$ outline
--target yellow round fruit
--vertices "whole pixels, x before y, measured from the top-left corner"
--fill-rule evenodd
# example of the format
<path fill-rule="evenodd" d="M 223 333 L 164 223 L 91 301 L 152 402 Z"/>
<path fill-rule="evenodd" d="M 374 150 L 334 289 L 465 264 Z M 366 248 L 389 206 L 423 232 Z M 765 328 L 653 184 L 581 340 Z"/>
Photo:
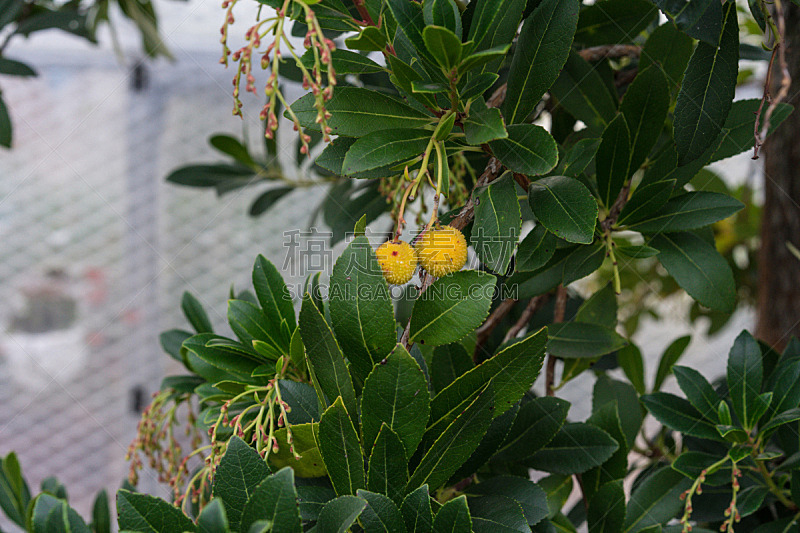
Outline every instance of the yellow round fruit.
<path fill-rule="evenodd" d="M 387 241 L 377 249 L 376 254 L 385 279 L 391 284 L 399 285 L 407 283 L 411 279 L 418 264 L 415 250 L 407 243 L 403 241 Z"/>
<path fill-rule="evenodd" d="M 434 276 L 439 277 L 458 271 L 465 265 L 467 257 L 467 245 L 464 235 L 457 229 L 447 225 L 440 228 L 431 230 L 423 234 L 415 245 L 420 263 L 424 269 Z"/>

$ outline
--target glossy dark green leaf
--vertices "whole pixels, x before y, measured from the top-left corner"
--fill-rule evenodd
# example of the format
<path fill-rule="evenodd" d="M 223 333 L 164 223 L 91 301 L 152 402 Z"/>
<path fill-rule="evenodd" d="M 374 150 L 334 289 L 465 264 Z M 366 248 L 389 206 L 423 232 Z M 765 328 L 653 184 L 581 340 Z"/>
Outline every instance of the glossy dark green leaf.
<path fill-rule="evenodd" d="M 432 118 L 397 99 L 379 92 L 361 88 L 349 87 L 338 87 L 334 92 L 332 98 L 326 104 L 326 108 L 331 114 L 328 124 L 336 135 L 359 137 L 376 131 L 421 126 L 430 122 Z M 316 122 L 317 110 L 314 106 L 315 98 L 310 92 L 296 101 L 291 106 L 302 126 L 314 130 L 319 130 L 319 126 Z"/>
<path fill-rule="evenodd" d="M 555 80 L 568 58 L 578 19 L 579 5 L 576 0 L 545 0 L 539 3 L 531 15 L 527 17 L 520 32 L 509 73 L 507 94 L 503 106 L 503 113 L 508 124 L 523 122 L 532 111 Z"/>
<path fill-rule="evenodd" d="M 714 142 L 721 132 L 731 107 L 738 73 L 738 30 L 737 13 L 735 4 L 726 4 L 723 9 L 724 13 L 724 24 L 717 46 L 702 42 L 697 45 L 687 68 L 675 109 L 674 130 L 679 165 L 683 165 L 700 157 Z"/>
<path fill-rule="evenodd" d="M 409 457 L 421 441 L 427 423 L 430 406 L 430 398 L 427 392 L 427 381 L 419 366 L 402 345 L 398 344 L 391 354 L 374 367 L 365 382 L 361 397 L 363 446 L 367 450 L 371 449 L 383 424 L 387 425 L 400 437 Z"/>
<path fill-rule="evenodd" d="M 587 516 L 588 527 L 589 533 L 622 533 L 626 514 L 626 501 L 625 494 L 621 481 L 612 481 L 601 486 L 590 501 Z"/>
<path fill-rule="evenodd" d="M 627 43 L 631 42 L 659 15 L 657 10 L 648 0 L 603 0 L 583 9 L 580 14 L 575 40 L 587 46 Z"/>
<path fill-rule="evenodd" d="M 408 472 L 406 452 L 402 442 L 397 434 L 396 435 L 385 423 L 381 428 L 370 452 L 367 479 L 367 488 L 371 491 L 386 495 L 399 505 L 405 496 L 405 487 L 408 481 Z"/>
<path fill-rule="evenodd" d="M 493 417 L 501 416 L 529 390 L 539 373 L 543 362 L 546 332 L 542 330 L 505 347 L 498 353 L 461 376 L 435 396 L 431 403 L 431 422 L 434 423 L 454 412 L 460 412 L 466 402 L 487 383 L 491 382 L 495 399 Z"/>
<path fill-rule="evenodd" d="M 344 41 L 347 47 L 352 50 L 371 51 L 381 51 L 386 47 L 387 41 L 385 33 L 375 26 L 368 26 L 363 29 L 359 35 L 353 37 L 349 37 Z"/>
<path fill-rule="evenodd" d="M 696 370 L 692 368 L 677 365 L 673 367 L 673 372 L 677 380 L 679 385 L 689 401 L 704 417 L 716 423 L 717 421 L 717 415 L 720 398 L 709 382 Z"/>
<path fill-rule="evenodd" d="M 426 344 L 436 346 L 457 341 L 479 326 L 488 314 L 493 290 L 496 280 L 495 276 L 481 272 L 468 270 L 451 274 L 438 279 L 415 302 L 411 319 L 410 332 L 412 342 L 422 341 Z"/>
<path fill-rule="evenodd" d="M 224 506 L 222 500 L 218 498 L 214 498 L 202 510 L 197 519 L 197 529 L 198 533 L 230 533 L 230 528 Z"/>
<path fill-rule="evenodd" d="M 136 493 L 122 489 L 117 492 L 117 507 L 118 523 L 120 530 L 127 530 L 148 533 L 160 533 L 166 531 L 195 531 L 195 525 L 178 508 L 163 500 L 149 495 Z"/>
<path fill-rule="evenodd" d="M 582 139 L 568 150 L 562 159 L 556 172 L 571 177 L 578 177 L 588 166 L 594 158 L 600 146 L 601 139 L 587 138 L 589 139 Z"/>
<path fill-rule="evenodd" d="M 573 322 L 548 325 L 548 352 L 562 358 L 595 358 L 615 351 L 627 345 L 627 341 L 613 330 L 596 324 L 582 324 Z"/>
<path fill-rule="evenodd" d="M 379 168 L 393 165 L 413 159 L 424 152 L 430 139 L 430 132 L 418 129 L 387 129 L 367 134 L 357 140 L 349 149 L 344 159 L 342 170 L 343 175 L 354 175 Z"/>
<path fill-rule="evenodd" d="M 619 447 L 618 443 L 606 432 L 592 425 L 583 423 L 569 423 L 564 425 L 551 441 L 543 448 L 524 461 L 527 466 L 535 469 L 558 474 L 575 474 L 584 472 L 605 462 Z"/>
<path fill-rule="evenodd" d="M 640 397 L 642 402 L 648 410 L 659 422 L 672 429 L 695 437 L 716 440 L 721 440 L 713 423 L 706 419 L 686 400 L 672 394 L 659 392 Z"/>
<path fill-rule="evenodd" d="M 662 208 L 639 221 L 628 226 L 633 230 L 645 233 L 654 233 L 684 231 L 700 228 L 729 217 L 744 208 L 744 204 L 730 196 L 720 193 L 701 191 L 695 191 L 679 195 L 668 201 Z"/>
<path fill-rule="evenodd" d="M 25 63 L 8 58 L 2 57 L 0 60 L 0 74 L 6 75 L 26 77 L 36 76 L 37 74 L 32 68 Z"/>
<path fill-rule="evenodd" d="M 597 291 L 590 297 L 582 303 L 575 315 L 575 322 L 597 324 L 612 329 L 616 328 L 617 322 L 617 315 L 618 309 L 616 297 L 612 284 L 608 283 L 606 286 Z"/>
<path fill-rule="evenodd" d="M 211 323 L 202 305 L 197 298 L 187 291 L 183 293 L 181 304 L 183 313 L 197 333 L 211 333 L 213 330 Z"/>
<path fill-rule="evenodd" d="M 606 248 L 604 244 L 598 242 L 588 245 L 580 246 L 566 258 L 564 265 L 564 271 L 562 285 L 566 286 L 593 273 L 601 267 L 606 257 Z"/>
<path fill-rule="evenodd" d="M 575 118 L 582 121 L 594 130 L 602 130 L 610 121 L 614 119 L 617 111 L 617 103 L 607 88 L 599 73 L 575 51 L 572 51 L 565 65 L 556 81 L 551 87 L 550 92 L 558 101 L 561 106 Z"/>
<path fill-rule="evenodd" d="M 474 366 L 472 359 L 461 344 L 454 344 L 456 343 L 435 347 L 431 360 L 431 379 L 434 390 L 438 392 L 444 389 L 459 377 L 473 368 Z"/>
<path fill-rule="evenodd" d="M 608 207 L 614 203 L 624 184 L 628 179 L 630 172 L 631 146 L 631 138 L 625 115 L 620 112 L 608 125 L 603 132 L 600 146 L 597 153 L 596 164 L 597 183 L 601 201 Z"/>
<path fill-rule="evenodd" d="M 527 533 L 531 530 L 526 521 L 521 505 L 513 499 L 500 495 L 492 495 L 468 499 L 472 521 L 472 532 L 477 533 Z"/>
<path fill-rule="evenodd" d="M 345 533 L 356 521 L 368 503 L 360 497 L 349 495 L 343 495 L 327 502 L 320 513 L 315 530 L 318 533 Z"/>
<path fill-rule="evenodd" d="M 477 484 L 471 485 L 468 490 L 472 504 L 475 500 L 474 496 L 484 497 L 491 496 L 504 496 L 516 502 L 521 508 L 528 525 L 534 525 L 547 516 L 549 511 L 546 494 L 542 488 L 528 479 L 506 475 L 502 475 L 484 480 Z"/>
<path fill-rule="evenodd" d="M 455 33 L 460 39 L 462 34 L 462 29 L 461 14 L 454 0 L 431 0 L 424 3 L 423 8 L 423 13 L 425 21 L 427 25 L 437 25 L 447 28 Z"/>
<path fill-rule="evenodd" d="M 507 167 L 512 171 L 532 176 L 545 174 L 554 168 L 558 161 L 558 152 L 556 143 L 552 136 L 543 127 L 533 124 L 515 124 L 507 127 L 508 137 L 492 141 L 489 144 L 495 156 Z"/>
<path fill-rule="evenodd" d="M 721 143 L 711 158 L 711 162 L 728 158 L 753 148 L 755 140 L 754 136 L 755 120 L 761 103 L 761 99 L 748 99 L 734 102 L 724 124 Z M 784 103 L 779 103 L 771 116 L 768 136 L 793 112 L 793 107 Z M 766 109 L 761 112 L 759 125 L 763 128 Z"/>
<path fill-rule="evenodd" d="M 306 357 L 313 383 L 318 392 L 323 395 L 327 405 L 332 404 L 338 397 L 342 398 L 345 407 L 355 425 L 357 421 L 357 407 L 355 393 L 350 374 L 346 365 L 340 348 L 323 316 L 306 293 L 300 312 L 300 329 L 306 352 Z"/>
<path fill-rule="evenodd" d="M 727 382 L 733 409 L 746 429 L 752 428 L 757 421 L 754 415 L 756 400 L 761 390 L 763 375 L 762 353 L 758 343 L 749 332 L 743 331 L 737 338 L 729 354 L 727 369 Z"/>
<path fill-rule="evenodd" d="M 639 394 L 644 394 L 646 388 L 644 374 L 644 362 L 641 352 L 637 346 L 631 343 L 617 352 L 617 360 L 619 365 L 632 385 Z"/>
<path fill-rule="evenodd" d="M 296 189 L 293 187 L 277 187 L 264 192 L 257 197 L 250 206 L 249 211 L 250 216 L 256 217 L 266 212 L 285 196 Z"/>
<path fill-rule="evenodd" d="M 426 25 L 422 33 L 423 39 L 428 51 L 431 55 L 442 68 L 449 71 L 458 64 L 461 58 L 462 47 L 460 38 L 451 30 L 444 27 L 433 25 Z"/>
<path fill-rule="evenodd" d="M 267 465 L 257 452 L 238 437 L 234 436 L 229 442 L 224 456 L 217 468 L 213 486 L 213 495 L 223 501 L 228 519 L 232 530 L 237 531 L 247 502 L 260 482 L 269 475 L 270 471 Z M 135 529 L 137 528 L 124 526 L 120 523 L 120 529 Z M 170 506 L 182 515 L 175 507 Z"/>
<path fill-rule="evenodd" d="M 360 382 L 364 381 L 376 364 L 392 351 L 396 342 L 394 310 L 388 288 L 375 254 L 369 241 L 365 236 L 354 238 L 333 266 L 329 296 L 332 325 L 341 348 L 347 355 L 352 375 Z"/>
<path fill-rule="evenodd" d="M 91 526 L 94 533 L 111 533 L 111 517 L 108 496 L 106 490 L 102 489 L 98 493 L 93 503 L 92 510 L 92 521 Z M 220 530 L 224 532 L 224 529 Z"/>
<path fill-rule="evenodd" d="M 459 483 L 458 482 L 471 476 L 484 466 L 500 448 L 507 437 L 519 411 L 519 405 L 515 405 L 502 415 L 495 418 L 490 425 L 481 441 L 469 458 L 458 469 L 451 477 L 447 484 Z"/>
<path fill-rule="evenodd" d="M 367 504 L 360 516 L 359 520 L 365 532 L 373 533 L 406 533 L 406 530 L 402 515 L 396 504 L 385 495 L 361 489 L 358 489 L 358 496 L 365 500 Z"/>
<path fill-rule="evenodd" d="M 432 528 L 432 533 L 456 533 L 462 531 L 472 531 L 472 523 L 466 497 L 462 495 L 446 502 L 438 511 L 433 521 Z"/>
<path fill-rule="evenodd" d="M 612 417 L 606 412 L 601 416 L 597 414 L 609 404 L 617 403 L 620 428 L 624 434 L 625 442 L 620 442 L 620 446 L 626 448 L 632 447 L 641 428 L 643 419 L 642 411 L 637 393 L 633 386 L 623 381 L 613 379 L 602 373 L 596 381 L 593 391 L 593 418 L 597 415 L 599 419 L 589 421 L 609 432 L 616 440 L 618 436 L 613 424 L 607 420 Z M 621 477 L 625 475 L 627 460 L 623 459 L 622 473 Z"/>
<path fill-rule="evenodd" d="M 505 138 L 508 136 L 502 116 L 499 110 L 495 108 L 487 108 L 479 98 L 472 104 L 469 116 L 466 121 L 464 129 L 466 141 L 472 145 L 478 145 L 499 139 Z"/>
<path fill-rule="evenodd" d="M 407 531 L 411 532 L 428 533 L 432 533 L 433 513 L 431 507 L 429 491 L 427 485 L 423 485 L 407 495 L 403 501 L 401 506 L 401 510 L 406 526 Z"/>
<path fill-rule="evenodd" d="M 623 208 L 618 219 L 618 224 L 623 225 L 638 222 L 649 217 L 660 210 L 669 200 L 675 185 L 675 180 L 665 180 L 638 187 Z"/>
<path fill-rule="evenodd" d="M 697 26 L 702 20 L 714 0 L 655 0 L 654 2 L 680 30 L 688 32 Z M 717 20 L 715 27 L 710 29 L 710 33 L 716 30 L 716 34 L 719 35 L 720 25 L 721 21 Z"/>
<path fill-rule="evenodd" d="M 527 272 L 534 271 L 542 267 L 552 258 L 557 246 L 558 239 L 554 234 L 549 232 L 543 225 L 536 225 L 519 244 L 516 257 L 515 267 L 517 272 Z"/>
<path fill-rule="evenodd" d="M 271 324 L 280 324 L 281 320 L 286 320 L 289 329 L 294 330 L 296 326 L 295 311 L 290 293 L 278 269 L 269 261 L 260 254 L 256 259 L 253 269 L 252 280 L 257 299 L 264 313 Z"/>
<path fill-rule="evenodd" d="M 296 488 L 298 495 L 298 505 L 302 520 L 317 520 L 321 511 L 325 504 L 335 498 L 335 493 L 330 487 L 315 485 L 301 485 Z"/>
<path fill-rule="evenodd" d="M 497 73 L 485 72 L 477 75 L 465 77 L 466 81 L 463 86 L 459 88 L 460 95 L 462 100 L 467 101 L 472 100 L 482 95 L 492 87 L 499 77 Z M 487 51 L 476 55 L 468 56 L 462 63 L 462 68 L 467 68 L 474 63 L 487 56 L 493 58 L 506 53 L 501 51 L 493 52 Z M 506 51 L 508 47 L 502 47 Z"/>
<path fill-rule="evenodd" d="M 666 379 L 672 372 L 673 367 L 684 353 L 691 340 L 691 336 L 687 335 L 679 338 L 672 342 L 664 351 L 660 359 L 654 381 L 653 390 L 656 391 L 660 390 L 662 385 Z"/>
<path fill-rule="evenodd" d="M 203 333 L 191 337 L 183 342 L 183 349 L 198 358 L 205 363 L 224 372 L 217 381 L 221 381 L 232 376 L 247 381 L 260 363 L 252 358 L 243 357 L 241 352 L 232 350 L 222 346 L 209 346 L 209 342 L 224 339 L 213 334 Z M 191 359 L 190 364 L 191 369 L 208 380 L 209 375 L 203 375 L 197 365 Z M 212 377 L 211 382 L 215 382 Z"/>
<path fill-rule="evenodd" d="M 358 489 L 365 487 L 365 480 L 364 461 L 358 435 L 347 410 L 340 396 L 323 414 L 319 425 L 318 444 L 329 476 L 337 495 L 355 494 Z"/>
<path fill-rule="evenodd" d="M 300 515 L 296 501 L 297 495 L 294 485 L 294 471 L 289 467 L 285 467 L 279 471 L 267 477 L 254 489 L 243 510 L 241 520 L 241 531 L 248 531 L 255 522 L 262 520 L 271 521 L 275 530 L 288 533 L 298 533 L 302 531 Z"/>
<path fill-rule="evenodd" d="M 552 397 L 542 397 L 523 404 L 507 437 L 495 456 L 495 460 L 506 461 L 512 461 L 529 457 L 542 448 L 556 435 L 565 422 L 569 408 L 569 403 L 564 400 Z"/>
<path fill-rule="evenodd" d="M 797 408 L 800 404 L 800 360 L 796 359 L 792 359 L 778 364 L 774 371 L 770 377 L 766 389 L 774 391 L 774 399 L 770 409 L 770 418 L 789 409 Z"/>
<path fill-rule="evenodd" d="M 669 467 L 664 467 L 650 475 L 634 490 L 628 504 L 628 510 L 626 515 L 624 533 L 641 531 L 646 528 L 663 523 L 672 518 L 684 507 L 684 501 L 679 498 L 680 494 L 691 486 L 691 481 Z"/>
<path fill-rule="evenodd" d="M 385 69 L 380 65 L 364 55 L 344 49 L 334 49 L 331 55 L 334 70 L 337 75 L 352 74 L 365 74 L 381 72 Z M 315 63 L 315 55 L 313 50 L 308 50 L 301 58 L 303 65 L 308 69 L 314 68 Z M 322 72 L 327 71 L 327 65 L 321 62 Z"/>
<path fill-rule="evenodd" d="M 594 413 L 587 419 L 588 423 L 606 432 L 618 443 L 619 447 L 604 463 L 587 471 L 582 474 L 582 484 L 585 498 L 591 502 L 596 496 L 598 492 L 605 484 L 615 481 L 622 481 L 628 473 L 628 459 L 629 449 L 626 436 L 623 431 L 620 419 L 620 410 L 626 411 L 630 407 L 619 408 L 616 400 L 607 402 L 598 408 L 593 407 Z M 634 407 L 637 412 L 641 412 L 637 401 Z"/>
<path fill-rule="evenodd" d="M 630 173 L 637 171 L 645 161 L 660 135 L 667 117 L 670 100 L 670 95 L 667 81 L 661 69 L 657 65 L 640 71 L 627 90 L 620 106 L 620 111 L 626 120 L 630 135 L 631 154 L 630 163 Z"/>
<path fill-rule="evenodd" d="M 674 233 L 655 236 L 648 244 L 660 251 L 658 258 L 669 273 L 687 293 L 700 303 L 715 310 L 729 312 L 734 309 L 736 301 L 736 291 L 732 272 L 727 262 L 712 245 L 693 233 Z"/>
<path fill-rule="evenodd" d="M 654 65 L 662 71 L 672 90 L 680 84 L 694 47 L 693 39 L 677 29 L 674 24 L 666 23 L 655 29 L 648 38 L 643 47 L 640 58 L 639 68 L 644 69 Z"/>
<path fill-rule="evenodd" d="M 521 227 L 521 215 L 516 185 L 510 174 L 490 183 L 487 187 L 481 189 L 476 193 L 477 203 L 475 209 L 474 224 L 470 239 L 470 243 L 483 264 L 489 269 L 502 275 L 507 271 L 517 243 Z"/>
<path fill-rule="evenodd" d="M 469 28 L 467 40 L 475 43 L 474 52 L 490 49 L 510 43 L 516 34 L 526 5 L 526 0 L 476 0 Z M 481 71 L 496 71 L 500 61 L 496 60 L 484 65 Z"/>
<path fill-rule="evenodd" d="M 288 346 L 288 342 L 282 342 L 280 338 L 279 324 L 270 323 L 260 307 L 244 300 L 228 300 L 228 319 L 230 327 L 243 344 L 252 345 L 254 340 L 261 341 L 274 347 Z"/>
<path fill-rule="evenodd" d="M 536 181 L 531 184 L 529 191 L 529 202 L 534 213 L 541 224 L 557 236 L 571 242 L 586 244 L 593 242 L 594 231 L 598 210 L 596 202 L 587 188 L 578 180 L 562 176 L 550 176 Z"/>
<path fill-rule="evenodd" d="M 251 168 L 236 164 L 221 163 L 209 165 L 192 165 L 181 167 L 169 174 L 166 180 L 172 183 L 193 187 L 227 187 L 233 184 L 244 186 L 255 182 L 255 171 Z M 0 118 L 0 135 L 2 131 L 2 118 Z"/>

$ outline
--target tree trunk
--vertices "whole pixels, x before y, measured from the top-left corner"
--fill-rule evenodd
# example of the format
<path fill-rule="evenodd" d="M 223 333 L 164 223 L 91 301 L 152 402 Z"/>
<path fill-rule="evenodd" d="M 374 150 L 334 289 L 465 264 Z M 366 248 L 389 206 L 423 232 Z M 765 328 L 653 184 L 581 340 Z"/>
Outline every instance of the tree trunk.
<path fill-rule="evenodd" d="M 758 313 L 757 336 L 781 351 L 792 336 L 800 336 L 800 260 L 792 254 L 787 246 L 790 241 L 795 247 L 800 248 L 800 8 L 787 0 L 784 4 L 786 12 L 786 59 L 793 82 L 786 102 L 796 107 L 795 111 L 764 144 L 765 164 L 765 200 L 761 224 L 761 244 L 759 260 Z M 780 71 L 776 68 L 772 75 L 775 81 L 780 81 Z"/>

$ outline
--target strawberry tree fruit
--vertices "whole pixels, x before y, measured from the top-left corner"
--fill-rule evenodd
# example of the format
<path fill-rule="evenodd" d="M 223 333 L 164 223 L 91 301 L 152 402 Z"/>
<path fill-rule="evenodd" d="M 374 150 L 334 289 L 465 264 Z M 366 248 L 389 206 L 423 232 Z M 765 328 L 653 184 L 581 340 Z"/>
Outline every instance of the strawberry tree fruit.
<path fill-rule="evenodd" d="M 426 231 L 416 243 L 416 249 L 421 266 L 433 276 L 440 277 L 460 270 L 465 265 L 467 257 L 467 244 L 464 235 L 457 229 L 448 225 Z"/>
<path fill-rule="evenodd" d="M 412 246 L 406 242 L 402 241 L 386 241 L 375 251 L 385 279 L 391 284 L 400 285 L 407 283 L 412 277 L 417 267 L 418 263 L 416 252 Z"/>

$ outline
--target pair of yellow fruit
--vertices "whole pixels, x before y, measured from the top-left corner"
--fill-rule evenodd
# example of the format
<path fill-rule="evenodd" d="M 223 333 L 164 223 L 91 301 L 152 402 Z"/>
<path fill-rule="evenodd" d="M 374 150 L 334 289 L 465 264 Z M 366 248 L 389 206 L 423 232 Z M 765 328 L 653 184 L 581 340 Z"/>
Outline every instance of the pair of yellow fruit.
<path fill-rule="evenodd" d="M 414 247 L 403 241 L 388 241 L 384 243 L 377 249 L 376 254 L 384 276 L 389 283 L 398 285 L 407 283 L 411 279 L 418 264 L 435 277 L 440 277 L 460 270 L 466 262 L 467 256 L 467 245 L 464 235 L 457 229 L 447 225 L 424 232 Z"/>

